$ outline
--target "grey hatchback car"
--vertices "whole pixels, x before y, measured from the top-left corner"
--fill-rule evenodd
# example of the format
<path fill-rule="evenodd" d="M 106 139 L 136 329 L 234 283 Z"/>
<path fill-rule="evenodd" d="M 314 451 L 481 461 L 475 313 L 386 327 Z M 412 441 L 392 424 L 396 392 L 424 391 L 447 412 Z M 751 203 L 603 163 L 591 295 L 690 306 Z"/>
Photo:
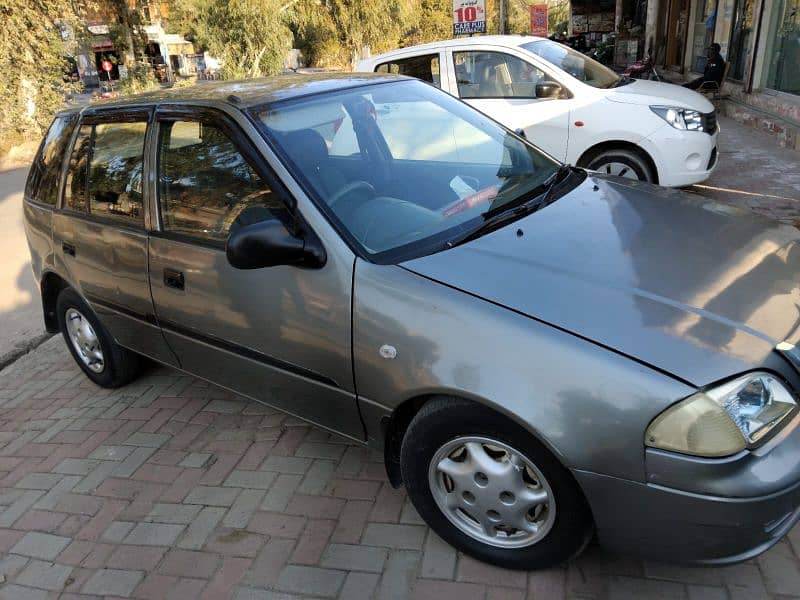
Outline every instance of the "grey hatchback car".
<path fill-rule="evenodd" d="M 214 83 L 73 110 L 57 115 L 32 166 L 24 200 L 25 226 L 48 331 L 60 331 L 78 365 L 98 386 L 119 387 L 134 378 L 142 356 L 172 366 L 382 451 L 391 483 L 405 486 L 420 515 L 442 538 L 478 559 L 516 569 L 544 568 L 577 556 L 594 534 L 606 548 L 670 561 L 721 564 L 749 559 L 774 545 L 800 519 L 800 350 L 800 232 L 676 191 L 563 166 L 530 143 L 451 96 L 417 80 L 381 75 L 297 76 L 245 82 Z"/>

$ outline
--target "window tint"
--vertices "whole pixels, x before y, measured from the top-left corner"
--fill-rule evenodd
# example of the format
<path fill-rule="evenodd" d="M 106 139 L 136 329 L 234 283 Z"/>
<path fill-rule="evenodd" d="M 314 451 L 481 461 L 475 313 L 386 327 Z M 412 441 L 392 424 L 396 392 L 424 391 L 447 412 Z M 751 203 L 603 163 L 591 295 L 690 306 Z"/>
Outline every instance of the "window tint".
<path fill-rule="evenodd" d="M 92 134 L 92 125 L 81 125 L 70 155 L 64 193 L 64 206 L 73 210 L 86 211 L 86 192 L 88 157 Z"/>
<path fill-rule="evenodd" d="M 56 118 L 49 129 L 43 143 L 40 151 L 33 162 L 28 179 L 26 193 L 29 198 L 46 204 L 55 205 L 58 193 L 59 178 L 64 154 L 78 115 L 69 115 Z"/>
<path fill-rule="evenodd" d="M 441 87 L 440 81 L 439 58 L 439 54 L 430 54 L 432 55 L 417 56 L 381 64 L 376 68 L 376 72 L 405 75 L 417 78 L 434 84 L 438 87 Z"/>
<path fill-rule="evenodd" d="M 164 230 L 223 242 L 232 228 L 266 219 L 281 211 L 282 205 L 276 196 L 245 159 L 227 135 L 219 127 L 200 121 L 161 122 L 159 160 L 159 201 Z"/>
<path fill-rule="evenodd" d="M 504 53 L 472 51 L 474 52 L 454 52 L 455 71 L 460 98 L 536 98 L 535 89 L 537 83 L 547 80 L 545 73 L 526 61 Z"/>
<path fill-rule="evenodd" d="M 143 121 L 99 124 L 94 126 L 94 131 L 89 170 L 89 194 L 91 214 L 115 219 L 127 224 L 143 225 L 144 214 L 142 191 L 143 153 L 147 124 Z"/>

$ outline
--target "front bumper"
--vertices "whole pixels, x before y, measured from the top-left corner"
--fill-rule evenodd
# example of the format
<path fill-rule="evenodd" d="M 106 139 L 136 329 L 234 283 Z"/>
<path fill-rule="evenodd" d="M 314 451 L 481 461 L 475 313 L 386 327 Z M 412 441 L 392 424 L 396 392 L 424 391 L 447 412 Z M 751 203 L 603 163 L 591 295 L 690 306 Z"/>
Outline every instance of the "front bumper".
<path fill-rule="evenodd" d="M 781 432 L 759 449 L 722 459 L 701 459 L 650 449 L 645 452 L 649 484 L 578 470 L 573 471 L 591 506 L 600 543 L 611 550 L 664 561 L 697 564 L 728 564 L 747 560 L 762 553 L 778 542 L 800 519 L 800 414 L 796 414 Z"/>
<path fill-rule="evenodd" d="M 686 186 L 704 181 L 712 174 L 718 163 L 719 152 L 717 146 L 719 125 L 713 135 L 700 132 L 679 130 L 665 124 L 639 143 L 652 157 L 658 171 L 660 185 L 674 187 Z"/>
<path fill-rule="evenodd" d="M 700 495 L 650 484 L 644 484 L 577 470 L 576 476 L 588 499 L 594 516 L 600 544 L 610 550 L 652 559 L 678 563 L 722 565 L 745 561 L 766 551 L 780 540 L 800 519 L 800 483 L 777 494 L 756 498 L 728 498 Z"/>

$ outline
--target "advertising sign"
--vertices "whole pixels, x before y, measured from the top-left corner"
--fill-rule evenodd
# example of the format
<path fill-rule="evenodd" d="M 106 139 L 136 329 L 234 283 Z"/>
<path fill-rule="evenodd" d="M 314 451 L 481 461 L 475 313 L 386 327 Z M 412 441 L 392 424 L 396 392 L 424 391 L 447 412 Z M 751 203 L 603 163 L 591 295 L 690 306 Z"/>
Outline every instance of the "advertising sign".
<path fill-rule="evenodd" d="M 530 33 L 535 36 L 547 37 L 548 33 L 548 4 L 536 4 L 530 6 Z"/>
<path fill-rule="evenodd" d="M 486 33 L 486 17 L 485 0 L 453 0 L 453 35 L 480 33 Z"/>

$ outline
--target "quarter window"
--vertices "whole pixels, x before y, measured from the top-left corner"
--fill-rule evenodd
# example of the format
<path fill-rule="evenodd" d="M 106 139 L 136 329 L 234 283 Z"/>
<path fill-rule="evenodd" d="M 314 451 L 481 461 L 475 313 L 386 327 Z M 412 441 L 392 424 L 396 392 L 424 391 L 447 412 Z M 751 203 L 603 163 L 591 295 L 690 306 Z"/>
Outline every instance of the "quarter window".
<path fill-rule="evenodd" d="M 434 84 L 438 87 L 441 87 L 439 62 L 439 54 L 432 54 L 396 60 L 380 65 L 374 70 L 379 73 L 387 73 L 405 75 L 417 78 Z"/>
<path fill-rule="evenodd" d="M 70 155 L 64 193 L 64 206 L 72 210 L 84 212 L 87 210 L 86 193 L 88 159 L 93 127 L 89 125 L 82 125 L 79 130 Z"/>
<path fill-rule="evenodd" d="M 63 157 L 76 120 L 76 115 L 56 117 L 49 129 L 41 148 L 31 168 L 27 186 L 27 196 L 36 201 L 51 205 L 55 205 L 58 193 L 59 180 Z"/>
<path fill-rule="evenodd" d="M 114 219 L 126 224 L 143 225 L 144 215 L 142 189 L 143 161 L 144 143 L 147 123 L 142 121 L 98 124 L 94 126 L 93 139 L 89 169 L 89 185 L 90 213 L 94 215 Z"/>
<path fill-rule="evenodd" d="M 282 205 L 267 183 L 259 176 L 221 127 L 206 122 L 185 120 L 181 121 L 162 121 L 160 127 L 159 172 L 159 200 L 163 230 L 213 241 L 224 241 L 233 228 L 267 219 L 281 211 Z"/>
<path fill-rule="evenodd" d="M 526 61 L 507 54 L 496 52 L 469 51 L 469 52 L 454 52 L 455 71 L 460 98 L 536 98 L 536 84 L 547 79 L 545 73 Z"/>

